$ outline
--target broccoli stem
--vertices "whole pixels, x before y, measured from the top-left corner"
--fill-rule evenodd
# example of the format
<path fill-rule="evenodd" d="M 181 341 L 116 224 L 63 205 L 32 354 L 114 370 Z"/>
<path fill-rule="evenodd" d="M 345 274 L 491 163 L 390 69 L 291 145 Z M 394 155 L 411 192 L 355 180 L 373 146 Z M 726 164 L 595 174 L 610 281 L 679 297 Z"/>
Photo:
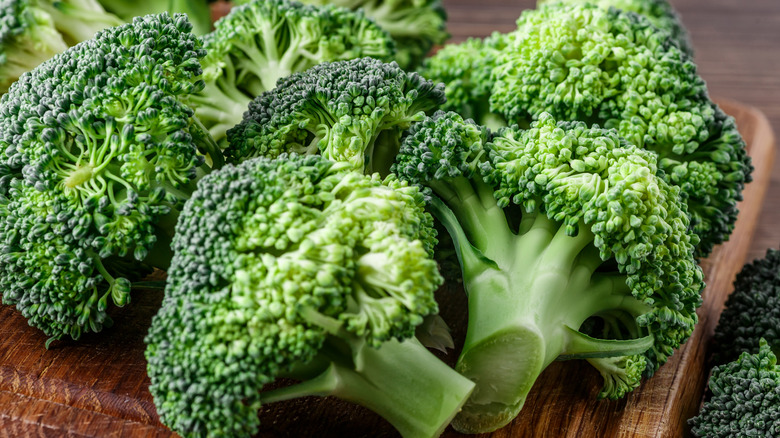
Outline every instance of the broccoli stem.
<path fill-rule="evenodd" d="M 389 421 L 405 438 L 425 438 L 438 437 L 459 410 L 474 388 L 474 383 L 460 375 L 430 352 L 415 337 L 401 342 L 393 340 L 384 343 L 377 349 L 362 343 L 359 351 L 353 353 L 358 360 L 345 359 L 339 349 L 324 349 L 322 354 L 337 356 L 325 358 L 326 368 L 316 376 L 294 385 L 261 393 L 262 403 L 268 403 L 296 398 L 309 395 L 324 396 L 334 396 L 363 406 L 370 409 Z"/>
<path fill-rule="evenodd" d="M 586 319 L 602 312 L 624 312 L 634 316 L 650 309 L 631 295 L 624 276 L 618 273 L 596 271 L 602 263 L 588 227 L 581 223 L 576 236 L 567 235 L 565 224 L 550 219 L 543 213 L 524 213 L 517 235 L 508 228 L 503 211 L 492 196 L 488 197 L 481 182 L 469 187 L 455 179 L 447 184 L 446 192 L 436 185 L 452 202 L 453 209 L 435 196 L 430 203 L 431 211 L 443 224 L 454 240 L 463 271 L 464 286 L 469 298 L 469 316 L 468 331 L 456 369 L 477 384 L 474 392 L 453 424 L 457 430 L 468 433 L 484 432 L 503 427 L 518 414 L 533 384 L 541 372 L 555 359 L 612 357 L 641 354 L 653 346 L 653 336 L 621 340 L 593 338 L 577 331 Z"/>
<path fill-rule="evenodd" d="M 93 38 L 97 32 L 109 27 L 119 26 L 126 23 L 117 17 L 105 11 L 100 4 L 93 0 L 82 0 L 69 2 L 38 2 L 38 6 L 51 15 L 57 28 L 63 35 L 66 42 L 71 46 Z"/>

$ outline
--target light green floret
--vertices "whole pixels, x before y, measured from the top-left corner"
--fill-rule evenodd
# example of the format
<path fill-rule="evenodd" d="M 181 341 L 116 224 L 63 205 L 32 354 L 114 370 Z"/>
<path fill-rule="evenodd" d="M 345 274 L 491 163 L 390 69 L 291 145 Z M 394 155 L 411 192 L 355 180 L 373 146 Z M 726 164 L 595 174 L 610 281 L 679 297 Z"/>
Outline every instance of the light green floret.
<path fill-rule="evenodd" d="M 557 122 L 548 114 L 542 114 L 527 131 L 510 126 L 494 134 L 454 113 L 439 113 L 411 127 L 392 170 L 401 178 L 431 189 L 430 209 L 451 234 L 458 252 L 469 309 L 468 331 L 456 369 L 478 385 L 453 424 L 457 430 L 469 433 L 489 432 L 507 424 L 517 415 L 538 375 L 554 360 L 585 358 L 605 376 L 601 397 L 618 398 L 637 387 L 642 376 L 650 377 L 690 335 L 697 320 L 696 309 L 701 304 L 702 273 L 692 256 L 697 237 L 690 233 L 688 217 L 678 189 L 657 176 L 656 156 L 626 142 L 613 130 L 587 127 L 583 122 Z"/>
<path fill-rule="evenodd" d="M 205 55 L 185 16 L 162 15 L 139 18 L 132 23 L 100 32 L 90 43 L 74 46 L 23 75 L 0 100 L 0 285 L 4 305 L 15 305 L 31 324 L 45 332 L 52 340 L 70 337 L 77 340 L 83 332 L 99 331 L 111 322 L 106 313 L 109 304 L 121 306 L 129 302 L 131 282 L 148 272 L 150 267 L 166 268 L 171 258 L 169 245 L 176 216 L 200 177 L 211 170 L 206 160 L 219 167 L 221 154 L 188 107 L 188 97 L 203 88 L 199 58 Z"/>
<path fill-rule="evenodd" d="M 323 62 L 345 60 L 370 56 L 385 61 L 392 60 L 395 48 L 390 36 L 362 13 L 329 6 L 315 7 L 285 0 L 257 0 L 233 8 L 229 14 L 218 21 L 215 30 L 202 38 L 207 55 L 203 61 L 206 88 L 192 99 L 197 106 L 196 113 L 217 141 L 223 140 L 228 129 L 239 123 L 250 102 L 265 91 L 273 89 L 278 80 L 297 72 L 301 72 Z"/>
<path fill-rule="evenodd" d="M 551 3 L 580 4 L 588 3 L 596 5 L 603 8 L 613 7 L 625 11 L 637 13 L 644 16 L 654 25 L 660 29 L 669 33 L 677 45 L 689 56 L 693 56 L 693 48 L 688 33 L 683 24 L 678 13 L 674 9 L 668 0 L 537 0 L 539 6 Z"/>
<path fill-rule="evenodd" d="M 513 123 L 528 122 L 546 111 L 561 120 L 579 120 L 617 130 L 628 142 L 659 154 L 658 166 L 664 171 L 666 181 L 680 187 L 688 205 L 692 228 L 702 238 L 696 256 L 707 256 L 716 245 L 726 240 L 733 229 L 744 184 L 750 181 L 752 168 L 745 146 L 732 118 L 724 113 L 708 97 L 706 85 L 696 72 L 696 66 L 670 38 L 668 33 L 660 31 L 642 16 L 613 8 L 603 9 L 590 4 L 574 5 L 555 3 L 524 12 L 518 20 L 518 26 L 496 62 L 491 78 L 490 109 Z"/>
<path fill-rule="evenodd" d="M 368 407 L 386 418 L 405 437 L 438 437 L 473 389 L 473 384 L 440 361 L 413 337 L 423 318 L 438 311 L 432 294 L 443 281 L 431 256 L 435 235 L 423 198 L 416 187 L 351 171 L 345 163 L 334 164 L 318 156 L 283 155 L 276 159 L 258 158 L 225 168 L 204 178 L 182 212 L 173 245 L 174 250 L 163 307 L 153 320 L 146 342 L 152 393 L 162 421 L 183 436 L 249 436 L 258 431 L 257 409 L 263 404 L 311 395 L 331 395 Z M 284 376 L 300 382 L 273 390 L 261 391 L 264 385 Z"/>

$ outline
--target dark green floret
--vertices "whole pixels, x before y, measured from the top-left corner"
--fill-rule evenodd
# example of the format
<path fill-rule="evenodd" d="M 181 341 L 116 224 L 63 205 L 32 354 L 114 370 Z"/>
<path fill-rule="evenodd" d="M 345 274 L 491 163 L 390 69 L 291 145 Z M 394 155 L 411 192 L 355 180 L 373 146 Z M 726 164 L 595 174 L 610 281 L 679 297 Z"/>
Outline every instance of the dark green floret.
<path fill-rule="evenodd" d="M 734 290 L 728 297 L 713 338 L 714 351 L 713 360 L 715 364 L 721 364 L 735 360 L 743 352 L 755 353 L 759 345 L 759 341 L 763 338 L 776 354 L 780 354 L 780 250 L 768 249 L 765 257 L 745 265 L 737 275 L 734 285 Z"/>
<path fill-rule="evenodd" d="M 3 304 L 15 305 L 34 327 L 41 329 L 53 340 L 68 336 L 76 339 L 86 331 L 99 331 L 111 322 L 105 311 L 111 303 L 120 306 L 129 302 L 131 282 L 152 267 L 166 268 L 171 257 L 169 245 L 177 213 L 194 188 L 196 180 L 211 169 L 206 160 L 219 166 L 222 157 L 187 105 L 188 97 L 203 88 L 199 59 L 205 54 L 185 15 L 162 15 L 140 18 L 129 24 L 102 31 L 94 39 L 71 48 L 23 75 L 0 102 L 0 283 Z"/>
<path fill-rule="evenodd" d="M 0 94 L 6 92 L 9 86 L 23 74 L 56 54 L 64 51 L 70 46 L 93 37 L 95 33 L 105 28 L 123 24 L 122 20 L 107 12 L 94 0 L 2 0 L 0 4 Z"/>
<path fill-rule="evenodd" d="M 241 123 L 228 132 L 229 147 L 224 152 L 232 163 L 259 156 L 274 157 L 285 152 L 304 154 L 320 154 L 329 160 L 350 163 L 355 169 L 386 174 L 398 150 L 402 134 L 414 122 L 437 109 L 445 100 L 443 87 L 423 78 L 417 74 L 404 71 L 395 63 L 386 64 L 371 57 L 352 60 L 320 64 L 304 72 L 292 75 L 279 81 L 276 88 L 262 94 L 252 102 Z"/>
<path fill-rule="evenodd" d="M 759 438 L 780 436 L 780 367 L 777 363 L 777 358 L 765 341 L 761 340 L 758 348 L 755 353 L 744 352 L 736 361 L 714 367 L 709 383 L 709 395 L 697 416 L 689 420 L 693 436 L 700 438 L 715 438 L 750 437 Z"/>
<path fill-rule="evenodd" d="M 107 10 L 130 22 L 136 17 L 167 12 L 171 14 L 180 13 L 185 13 L 193 26 L 193 32 L 197 35 L 203 35 L 211 30 L 211 13 L 208 0 L 88 0 L 91 1 L 97 1 Z"/>
<path fill-rule="evenodd" d="M 361 12 L 329 6 L 315 7 L 285 0 L 257 0 L 233 8 L 229 14 L 218 21 L 215 30 L 202 38 L 208 55 L 203 59 L 205 88 L 192 99 L 197 106 L 196 114 L 217 141 L 223 140 L 226 131 L 240 122 L 251 101 L 265 91 L 273 89 L 279 79 L 308 69 L 322 62 L 345 60 L 371 56 L 380 60 L 391 61 L 395 50 L 391 37 Z"/>
<path fill-rule="evenodd" d="M 432 294 L 442 282 L 432 252 L 435 236 L 423 197 L 416 187 L 352 171 L 347 163 L 334 163 L 317 156 L 281 155 L 275 160 L 262 157 L 224 168 L 202 179 L 180 216 L 173 243 L 174 251 L 163 306 L 154 318 L 146 340 L 150 389 L 162 421 L 183 436 L 250 436 L 258 430 L 258 409 L 262 404 L 312 395 L 331 395 L 368 407 L 386 418 L 405 437 L 437 437 L 473 390 L 473 384 L 435 357 L 414 338 L 415 328 L 438 310 Z M 262 386 L 284 376 L 298 383 L 263 392 Z"/>
<path fill-rule="evenodd" d="M 588 3 L 596 5 L 602 8 L 606 8 L 613 7 L 624 11 L 637 13 L 644 16 L 654 25 L 661 30 L 668 32 L 676 44 L 689 56 L 693 56 L 693 48 L 687 31 L 683 24 L 679 15 L 674 9 L 668 0 L 537 0 L 539 6 L 550 3 L 581 4 Z"/>
<path fill-rule="evenodd" d="M 553 360 L 585 358 L 605 376 L 601 397 L 618 398 L 637 387 L 642 377 L 650 377 L 690 335 L 697 320 L 696 309 L 701 303 L 702 273 L 692 254 L 698 239 L 689 229 L 689 219 L 678 187 L 667 184 L 658 174 L 655 154 L 633 146 L 612 130 L 577 122 L 558 122 L 545 113 L 526 130 L 511 126 L 494 134 L 454 113 L 441 112 L 411 127 L 391 170 L 402 179 L 428 188 L 431 192 L 430 210 L 449 232 L 458 250 L 469 307 L 468 331 L 456 369 L 478 385 L 453 424 L 458 431 L 483 434 L 506 425 L 518 414 L 534 381 Z"/>

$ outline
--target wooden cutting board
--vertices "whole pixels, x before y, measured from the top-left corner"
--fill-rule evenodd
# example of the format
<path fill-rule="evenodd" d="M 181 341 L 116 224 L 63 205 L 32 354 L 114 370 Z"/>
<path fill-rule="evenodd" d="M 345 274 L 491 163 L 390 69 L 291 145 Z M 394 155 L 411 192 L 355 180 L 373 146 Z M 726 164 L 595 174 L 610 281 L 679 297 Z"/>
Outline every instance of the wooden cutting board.
<path fill-rule="evenodd" d="M 148 387 L 143 338 L 161 299 L 160 291 L 134 291 L 132 304 L 122 309 L 113 309 L 114 326 L 100 334 L 85 335 L 79 342 L 67 341 L 55 343 L 50 350 L 44 349 L 45 336 L 27 323 L 12 307 L 0 305 L 0 437 L 49 436 L 128 437 L 165 437 L 174 435 L 159 423 Z M 706 357 L 708 342 L 735 274 L 744 263 L 767 187 L 774 153 L 774 141 L 771 128 L 762 113 L 738 103 L 723 101 L 721 106 L 736 118 L 746 141 L 755 166 L 754 181 L 746 188 L 736 229 L 728 242 L 720 246 L 703 264 L 708 286 L 704 292 L 704 305 L 699 311 L 700 321 L 692 337 L 655 376 L 622 401 L 596 401 L 600 377 L 588 364 L 576 362 L 554 362 L 542 375 L 534 387 L 520 416 L 503 430 L 479 436 L 495 438 L 544 437 L 677 437 L 686 434 L 686 419 L 696 413 L 707 377 Z M 367 410 L 330 398 L 308 398 L 265 406 L 261 412 L 262 428 L 258 437 L 396 437 L 397 433 L 383 420 Z M 465 316 L 449 309 L 443 316 L 453 327 L 456 340 L 463 341 Z M 465 302 L 462 292 L 454 285 L 439 292 L 449 300 Z M 452 438 L 465 436 L 448 429 L 443 437 Z M 454 352 L 446 360 L 454 361 Z"/>

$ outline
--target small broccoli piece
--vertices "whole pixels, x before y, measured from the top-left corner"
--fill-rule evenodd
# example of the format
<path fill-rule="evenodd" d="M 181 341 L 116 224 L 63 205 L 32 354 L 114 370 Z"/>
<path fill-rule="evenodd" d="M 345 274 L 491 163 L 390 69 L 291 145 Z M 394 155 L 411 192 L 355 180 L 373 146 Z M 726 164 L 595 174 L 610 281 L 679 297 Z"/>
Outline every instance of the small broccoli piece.
<path fill-rule="evenodd" d="M 105 9 L 117 15 L 123 19 L 129 22 L 136 17 L 167 12 L 171 14 L 178 13 L 185 13 L 193 26 L 193 32 L 197 35 L 204 35 L 212 29 L 211 13 L 208 1 L 204 0 L 97 0 Z"/>
<path fill-rule="evenodd" d="M 274 157 L 286 152 L 305 154 L 320 154 L 329 160 L 349 162 L 355 169 L 361 169 L 368 173 L 378 172 L 386 174 L 398 150 L 402 134 L 414 121 L 418 121 L 439 107 L 445 100 L 443 87 L 425 79 L 417 74 L 404 71 L 395 63 L 387 64 L 373 58 L 362 58 L 354 60 L 324 63 L 305 71 L 280 80 L 276 88 L 262 94 L 252 102 L 241 123 L 227 132 L 229 145 L 225 152 L 229 161 L 238 162 L 256 156 Z"/>
<path fill-rule="evenodd" d="M 122 24 L 118 18 L 105 12 L 98 4 L 88 0 L 55 1 L 49 0 L 7 0 L 0 3 L 0 94 L 5 93 L 10 85 L 17 80 L 20 76 L 56 54 L 64 51 L 70 46 L 92 37 L 96 32 L 105 28 Z"/>
<path fill-rule="evenodd" d="M 310 68 L 321 62 L 354 59 L 368 56 L 389 61 L 395 52 L 391 37 L 362 14 L 342 8 L 305 6 L 299 3 L 285 0 L 255 0 L 245 5 L 233 8 L 229 14 L 217 22 L 215 30 L 204 37 L 204 47 L 208 53 L 203 62 L 206 88 L 193 98 L 197 115 L 217 141 L 223 140 L 226 131 L 240 122 L 251 101 L 263 92 L 274 88 L 279 79 Z"/>
<path fill-rule="evenodd" d="M 332 395 L 371 408 L 392 423 L 406 437 L 438 437 L 470 393 L 474 385 L 436 358 L 414 338 L 415 327 L 438 309 L 432 294 L 443 281 L 431 256 L 435 236 L 423 197 L 416 187 L 352 171 L 346 163 L 334 163 L 317 156 L 282 155 L 274 160 L 262 157 L 222 169 L 204 178 L 182 211 L 173 243 L 175 254 L 170 267 L 164 301 L 146 337 L 151 389 L 162 422 L 184 436 L 248 436 L 256 432 L 260 404 L 312 395 Z M 264 385 L 281 377 L 297 379 L 294 385 L 262 392 Z"/>
<path fill-rule="evenodd" d="M 667 182 L 680 186 L 687 203 L 693 229 L 702 238 L 696 256 L 707 256 L 715 245 L 726 240 L 733 229 L 744 184 L 750 181 L 752 169 L 744 144 L 733 119 L 725 114 L 709 99 L 704 81 L 697 75 L 695 64 L 671 40 L 668 33 L 660 31 L 644 17 L 612 8 L 602 9 L 592 5 L 549 4 L 523 13 L 508 45 L 499 56 L 492 76 L 491 109 L 513 123 L 536 118 L 545 111 L 563 120 L 579 120 L 615 129 L 629 142 L 657 153 Z"/>
<path fill-rule="evenodd" d="M 538 375 L 555 359 L 587 359 L 606 377 L 601 397 L 617 398 L 638 386 L 641 375 L 649 378 L 690 335 L 697 320 L 696 310 L 701 303 L 702 273 L 692 254 L 698 238 L 689 231 L 689 220 L 678 189 L 657 176 L 656 155 L 627 143 L 616 131 L 587 126 L 581 122 L 557 122 L 548 114 L 542 114 L 529 130 L 507 127 L 494 134 L 454 113 L 439 113 L 411 127 L 391 170 L 401 178 L 431 189 L 430 209 L 449 231 L 458 251 L 469 308 L 468 331 L 456 369 L 478 385 L 453 424 L 458 431 L 481 434 L 502 427 L 517 415 Z M 593 326 L 585 332 L 579 329 L 586 322 Z M 602 326 L 597 336 L 593 318 Z"/>
<path fill-rule="evenodd" d="M 132 277 L 125 276 L 130 272 L 144 273 L 150 267 L 166 268 L 171 256 L 168 248 L 178 210 L 194 188 L 196 180 L 209 171 L 206 159 L 218 166 L 221 162 L 219 151 L 187 106 L 188 96 L 203 88 L 199 58 L 205 55 L 197 38 L 190 33 L 191 26 L 183 14 L 172 17 L 167 14 L 136 19 L 133 23 L 100 31 L 92 41 L 72 47 L 23 75 L 0 100 L 0 287 L 3 304 L 15 305 L 33 327 L 38 327 L 53 340 L 68 336 L 77 340 L 84 331 L 98 332 L 110 322 L 105 310 L 110 303 L 120 306 L 129 302 Z"/>
<path fill-rule="evenodd" d="M 764 257 L 744 266 L 736 278 L 733 291 L 728 298 L 713 337 L 714 351 L 713 360 L 715 364 L 721 364 L 735 360 L 743 352 L 755 353 L 762 338 L 773 348 L 776 354 L 780 354 L 780 250 L 769 249 Z"/>
<path fill-rule="evenodd" d="M 698 415 L 689 420 L 694 437 L 711 438 L 751 437 L 759 438 L 780 436 L 780 368 L 777 364 L 777 358 L 765 341 L 761 340 L 755 353 L 744 352 L 736 361 L 714 367 L 709 382 L 710 397 L 704 402 Z"/>
<path fill-rule="evenodd" d="M 446 103 L 442 106 L 442 110 L 456 112 L 492 129 L 497 129 L 507 124 L 503 117 L 490 111 L 491 75 L 497 58 L 508 43 L 510 35 L 496 32 L 486 38 L 470 38 L 461 44 L 448 44 L 424 61 L 419 73 L 423 76 L 437 83 L 445 83 Z"/>
<path fill-rule="evenodd" d="M 446 12 L 440 0 L 300 0 L 304 3 L 323 6 L 328 4 L 353 10 L 362 10 L 366 16 L 375 21 L 379 26 L 390 34 L 396 43 L 397 49 L 394 60 L 403 68 L 410 71 L 416 69 L 434 45 L 441 45 L 448 39 L 449 35 L 446 30 Z M 243 4 L 248 0 L 242 0 L 234 3 Z"/>
<path fill-rule="evenodd" d="M 603 8 L 613 7 L 625 11 L 637 13 L 646 17 L 656 27 L 669 33 L 674 41 L 680 48 L 684 52 L 689 56 L 693 56 L 693 48 L 687 31 L 681 20 L 680 16 L 674 9 L 668 0 L 538 0 L 537 3 L 540 6 L 544 4 L 553 3 L 579 4 L 588 3 L 596 5 Z"/>

